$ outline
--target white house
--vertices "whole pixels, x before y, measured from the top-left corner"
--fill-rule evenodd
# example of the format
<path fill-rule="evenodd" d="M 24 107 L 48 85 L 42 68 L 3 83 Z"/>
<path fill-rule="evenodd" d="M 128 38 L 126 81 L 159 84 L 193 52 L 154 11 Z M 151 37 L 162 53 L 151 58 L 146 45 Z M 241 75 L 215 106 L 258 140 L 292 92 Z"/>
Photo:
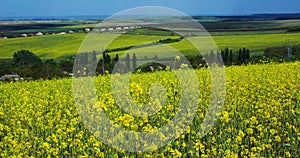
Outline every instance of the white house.
<path fill-rule="evenodd" d="M 37 34 L 36 32 L 36 36 L 42 36 L 44 34 L 42 32 L 38 32 Z"/>
<path fill-rule="evenodd" d="M 25 34 L 21 34 L 21 37 L 27 37 L 27 34 L 23 33 Z"/>
<path fill-rule="evenodd" d="M 85 32 L 90 32 L 91 31 L 90 28 L 85 28 Z"/>
<path fill-rule="evenodd" d="M 67 32 L 61 32 L 58 34 L 63 35 L 67 34 L 65 33 Z"/>
<path fill-rule="evenodd" d="M 108 31 L 113 31 L 115 29 L 113 28 L 108 28 Z"/>
<path fill-rule="evenodd" d="M 6 74 L 2 76 L 1 75 L 1 80 L 5 81 L 8 80 L 13 80 L 18 81 L 22 78 L 18 75 L 16 74 Z"/>
<path fill-rule="evenodd" d="M 75 32 L 71 30 L 70 29 L 69 33 L 72 34 Z"/>

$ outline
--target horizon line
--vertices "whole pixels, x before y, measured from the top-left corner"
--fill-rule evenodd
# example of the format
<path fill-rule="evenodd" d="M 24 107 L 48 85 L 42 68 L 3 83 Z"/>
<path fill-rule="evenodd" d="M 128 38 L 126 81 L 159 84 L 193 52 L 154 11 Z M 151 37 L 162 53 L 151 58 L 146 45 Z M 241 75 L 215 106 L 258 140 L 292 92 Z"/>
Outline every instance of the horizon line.
<path fill-rule="evenodd" d="M 295 14 L 300 14 L 300 12 L 259 12 L 255 13 L 249 13 L 231 14 L 197 14 L 191 13 L 193 14 L 188 14 L 186 15 L 193 16 L 228 16 L 243 16 L 260 15 L 274 15 Z M 82 16 L 83 17 L 102 16 L 109 17 L 115 15 L 113 14 L 89 14 L 83 15 L 77 14 L 79 15 L 25 15 L 13 16 L 15 15 L 9 16 L 1 16 L 0 14 L 0 18 L 29 18 L 40 17 L 38 18 L 45 17 L 78 17 Z"/>

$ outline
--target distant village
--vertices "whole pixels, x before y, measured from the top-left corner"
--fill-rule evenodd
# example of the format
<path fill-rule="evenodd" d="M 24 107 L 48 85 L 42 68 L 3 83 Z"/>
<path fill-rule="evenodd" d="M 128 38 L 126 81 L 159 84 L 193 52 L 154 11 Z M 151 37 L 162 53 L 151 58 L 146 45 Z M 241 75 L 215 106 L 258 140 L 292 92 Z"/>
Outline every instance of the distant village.
<path fill-rule="evenodd" d="M 74 30 L 65 31 L 54 33 L 45 33 L 41 32 L 31 33 L 23 33 L 18 36 L 19 37 L 32 37 L 36 36 L 51 35 L 60 35 L 73 34 L 77 32 L 83 32 L 88 33 L 92 31 L 95 32 L 100 32 L 98 33 L 107 32 L 111 32 L 126 33 L 126 31 L 134 29 L 141 28 L 140 26 L 119 26 L 117 27 L 96 28 L 93 29 L 89 28 L 85 28 L 82 30 L 72 31 Z M 4 40 L 9 38 L 5 36 L 3 37 L 0 36 L 0 40 Z"/>

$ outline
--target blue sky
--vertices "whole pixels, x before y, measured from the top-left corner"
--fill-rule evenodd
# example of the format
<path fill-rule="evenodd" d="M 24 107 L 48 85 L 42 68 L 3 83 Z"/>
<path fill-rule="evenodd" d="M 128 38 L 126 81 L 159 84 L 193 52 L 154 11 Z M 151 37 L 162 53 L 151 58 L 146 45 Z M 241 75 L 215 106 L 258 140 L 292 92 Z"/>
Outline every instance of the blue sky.
<path fill-rule="evenodd" d="M 160 6 L 175 9 L 190 15 L 239 15 L 243 14 L 266 13 L 300 13 L 300 0 L 145 0 L 147 1 L 141 0 L 1 0 L 0 17 L 21 16 L 55 16 L 78 15 L 111 15 L 123 10 L 141 6 Z"/>

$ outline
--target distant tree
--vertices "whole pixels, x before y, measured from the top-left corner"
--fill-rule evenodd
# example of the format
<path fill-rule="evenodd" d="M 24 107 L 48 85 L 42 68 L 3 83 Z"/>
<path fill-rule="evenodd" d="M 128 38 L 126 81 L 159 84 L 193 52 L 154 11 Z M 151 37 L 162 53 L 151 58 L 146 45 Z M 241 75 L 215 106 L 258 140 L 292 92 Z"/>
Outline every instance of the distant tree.
<path fill-rule="evenodd" d="M 243 51 L 242 56 L 242 63 L 245 64 L 246 62 L 246 48 L 243 48 L 242 53 Z"/>
<path fill-rule="evenodd" d="M 73 70 L 74 61 L 70 60 L 61 60 L 60 62 L 59 60 L 58 67 L 64 71 L 68 72 L 72 72 Z"/>
<path fill-rule="evenodd" d="M 225 55 L 224 60 L 224 64 L 227 65 L 228 65 L 229 52 L 229 48 L 228 47 L 225 49 L 225 53 L 224 57 Z"/>
<path fill-rule="evenodd" d="M 137 54 L 133 53 L 132 62 L 132 68 L 134 71 L 137 67 L 137 60 L 136 55 Z"/>
<path fill-rule="evenodd" d="M 109 54 L 106 54 L 106 59 L 105 60 L 107 64 L 110 64 L 111 62 L 111 58 Z"/>
<path fill-rule="evenodd" d="M 131 68 L 130 59 L 130 55 L 127 53 L 125 60 L 125 63 L 127 71 L 129 71 Z"/>
<path fill-rule="evenodd" d="M 15 72 L 13 63 L 9 60 L 1 59 L 0 62 L 0 77 L 1 75 L 10 74 L 14 74 L 14 72 Z"/>
<path fill-rule="evenodd" d="M 103 59 L 105 64 L 106 62 L 106 57 L 107 59 L 106 55 L 106 52 L 104 52 L 106 51 L 102 52 L 102 61 Z"/>
<path fill-rule="evenodd" d="M 234 51 L 230 50 L 229 57 L 229 64 L 232 65 L 233 63 L 233 52 Z"/>
<path fill-rule="evenodd" d="M 37 56 L 31 52 L 27 50 L 21 50 L 19 51 L 14 53 L 13 58 L 13 62 L 15 66 L 20 66 L 37 65 L 41 65 L 42 63 L 41 59 Z"/>
<path fill-rule="evenodd" d="M 239 64 L 245 64 L 249 61 L 250 57 L 250 53 L 249 49 L 245 48 L 241 48 L 243 49 L 239 49 L 238 54 L 238 55 L 237 59 Z"/>
<path fill-rule="evenodd" d="M 57 67 L 57 63 L 52 59 L 48 59 L 44 62 L 44 66 L 51 67 Z"/>
<path fill-rule="evenodd" d="M 246 53 L 245 58 L 245 63 L 247 63 L 250 59 L 250 53 L 249 49 L 246 49 L 245 55 Z"/>
<path fill-rule="evenodd" d="M 221 55 L 224 62 L 225 60 L 225 51 L 223 50 L 221 50 Z"/>
<path fill-rule="evenodd" d="M 116 56 L 114 59 L 115 62 L 118 62 L 119 60 L 119 55 L 117 53 Z"/>
<path fill-rule="evenodd" d="M 237 60 L 238 64 L 242 64 L 243 62 L 243 54 L 242 49 L 239 49 L 238 54 Z"/>
<path fill-rule="evenodd" d="M 37 75 L 40 77 L 46 79 L 58 78 L 66 76 L 66 74 L 63 74 L 63 71 L 56 62 L 52 59 L 49 59 L 45 61 L 42 68 L 40 72 L 41 73 Z"/>

